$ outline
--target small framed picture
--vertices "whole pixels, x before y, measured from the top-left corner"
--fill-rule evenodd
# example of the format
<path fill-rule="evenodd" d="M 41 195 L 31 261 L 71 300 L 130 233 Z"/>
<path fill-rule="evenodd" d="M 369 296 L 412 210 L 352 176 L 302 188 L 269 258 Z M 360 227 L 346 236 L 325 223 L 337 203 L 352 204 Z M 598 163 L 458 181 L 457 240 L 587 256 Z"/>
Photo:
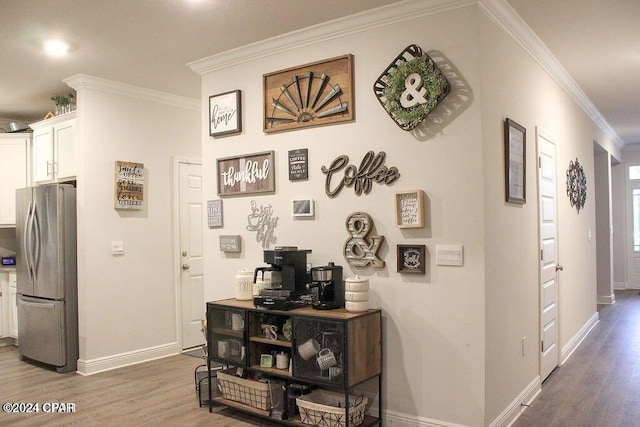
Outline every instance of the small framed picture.
<path fill-rule="evenodd" d="M 426 245 L 397 245 L 397 273 L 424 274 L 426 273 L 425 259 Z"/>
<path fill-rule="evenodd" d="M 504 123 L 504 128 L 505 174 L 506 201 L 513 203 L 524 204 L 526 201 L 526 129 L 522 126 L 507 117 Z"/>
<path fill-rule="evenodd" d="M 295 217 L 310 217 L 314 216 L 314 201 L 311 199 L 293 199 L 292 202 L 292 215 Z"/>
<path fill-rule="evenodd" d="M 271 354 L 261 354 L 260 362 L 260 366 L 264 368 L 272 368 L 273 366 L 273 358 Z"/>
<path fill-rule="evenodd" d="M 214 137 L 241 132 L 241 90 L 236 90 L 220 94 L 209 96 L 209 135 Z"/>
<path fill-rule="evenodd" d="M 421 190 L 410 190 L 412 191 L 395 192 L 395 210 L 396 226 L 399 228 L 420 228 L 424 227 L 424 192 Z"/>

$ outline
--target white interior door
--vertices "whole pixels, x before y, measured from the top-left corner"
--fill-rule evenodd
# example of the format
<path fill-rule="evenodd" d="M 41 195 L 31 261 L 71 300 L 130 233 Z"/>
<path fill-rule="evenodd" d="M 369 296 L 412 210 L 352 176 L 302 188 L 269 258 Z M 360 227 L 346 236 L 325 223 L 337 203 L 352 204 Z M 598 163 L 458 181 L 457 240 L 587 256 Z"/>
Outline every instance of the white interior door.
<path fill-rule="evenodd" d="M 559 365 L 558 332 L 558 286 L 557 273 L 562 267 L 557 264 L 557 195 L 555 143 L 537 129 L 537 142 L 539 163 L 538 176 L 539 200 L 540 269 L 540 336 L 540 376 L 542 382 Z"/>
<path fill-rule="evenodd" d="M 628 260 L 627 265 L 627 279 L 626 288 L 631 289 L 636 289 L 640 288 L 640 178 L 635 174 L 634 168 L 640 169 L 640 165 L 629 166 L 629 173 L 627 182 L 628 214 L 628 231 L 627 256 Z"/>
<path fill-rule="evenodd" d="M 202 177 L 200 164 L 186 163 L 179 163 L 179 205 L 180 217 L 179 221 L 180 235 L 180 269 L 182 345 L 183 349 L 194 347 L 203 344 L 205 340 L 202 330 L 201 320 L 205 315 L 205 308 L 203 282 L 203 255 L 202 232 L 203 211 L 202 198 Z"/>

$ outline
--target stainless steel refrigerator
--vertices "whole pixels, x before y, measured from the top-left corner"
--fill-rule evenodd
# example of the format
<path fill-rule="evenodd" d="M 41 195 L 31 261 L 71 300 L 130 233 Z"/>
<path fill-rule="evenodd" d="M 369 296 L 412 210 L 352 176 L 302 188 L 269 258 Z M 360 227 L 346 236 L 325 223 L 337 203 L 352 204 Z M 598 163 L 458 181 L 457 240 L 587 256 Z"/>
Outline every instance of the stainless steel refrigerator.
<path fill-rule="evenodd" d="M 70 184 L 49 184 L 16 190 L 16 233 L 17 243 L 16 260 L 17 282 L 18 344 L 20 359 L 26 359 L 46 364 L 61 372 L 76 371 L 78 356 L 76 215 L 76 189 Z"/>

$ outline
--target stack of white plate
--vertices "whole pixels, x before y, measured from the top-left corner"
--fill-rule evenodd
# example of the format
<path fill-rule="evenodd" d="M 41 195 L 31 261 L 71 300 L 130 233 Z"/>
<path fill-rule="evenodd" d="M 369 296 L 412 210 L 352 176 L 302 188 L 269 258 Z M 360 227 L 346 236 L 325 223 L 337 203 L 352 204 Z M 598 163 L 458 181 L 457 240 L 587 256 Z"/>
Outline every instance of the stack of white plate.
<path fill-rule="evenodd" d="M 369 280 L 366 278 L 360 278 L 357 274 L 355 277 L 345 279 L 345 307 L 347 311 L 354 312 L 360 312 L 369 310 L 370 307 L 369 302 Z"/>

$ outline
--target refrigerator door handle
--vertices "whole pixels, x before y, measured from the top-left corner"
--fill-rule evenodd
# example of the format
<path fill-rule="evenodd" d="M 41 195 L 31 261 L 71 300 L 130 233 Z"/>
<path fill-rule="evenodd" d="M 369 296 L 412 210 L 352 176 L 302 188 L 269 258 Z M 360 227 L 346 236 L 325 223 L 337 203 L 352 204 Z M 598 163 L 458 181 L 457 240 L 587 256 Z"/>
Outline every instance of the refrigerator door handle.
<path fill-rule="evenodd" d="M 23 248 L 26 265 L 30 280 L 33 281 L 33 276 L 31 264 L 31 256 L 30 237 L 31 215 L 32 203 L 30 200 L 27 210 L 27 214 L 25 220 L 24 230 L 23 235 Z"/>
<path fill-rule="evenodd" d="M 37 274 L 39 266 L 40 256 L 41 250 L 40 231 L 40 225 L 37 206 L 35 201 L 33 202 L 32 227 L 32 233 L 34 237 L 35 242 L 35 246 L 32 251 L 33 255 L 32 263 L 33 275 L 34 281 L 37 280 Z"/>

